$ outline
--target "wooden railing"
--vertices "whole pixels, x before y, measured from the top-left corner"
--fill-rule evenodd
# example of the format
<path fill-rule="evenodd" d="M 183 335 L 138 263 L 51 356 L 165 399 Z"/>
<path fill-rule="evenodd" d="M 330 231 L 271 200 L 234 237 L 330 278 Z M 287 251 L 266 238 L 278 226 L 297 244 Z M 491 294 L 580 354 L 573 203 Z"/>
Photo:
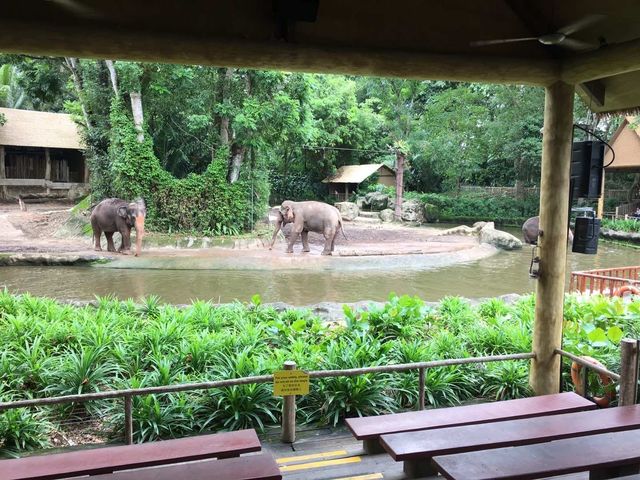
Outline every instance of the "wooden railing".
<path fill-rule="evenodd" d="M 599 293 L 604 295 L 611 296 L 620 288 L 625 285 L 640 286 L 640 266 L 599 269 L 584 271 L 572 272 L 570 282 L 570 291 L 584 293 Z"/>

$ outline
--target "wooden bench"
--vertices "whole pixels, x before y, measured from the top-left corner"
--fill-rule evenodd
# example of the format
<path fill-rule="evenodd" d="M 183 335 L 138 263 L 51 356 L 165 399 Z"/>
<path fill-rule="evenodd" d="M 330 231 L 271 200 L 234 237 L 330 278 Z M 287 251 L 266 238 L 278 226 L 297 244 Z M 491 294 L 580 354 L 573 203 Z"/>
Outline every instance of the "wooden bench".
<path fill-rule="evenodd" d="M 396 461 L 403 461 L 405 474 L 411 478 L 438 474 L 431 465 L 431 457 L 471 451 L 539 443 L 566 438 L 600 433 L 621 431 L 640 428 L 640 404 L 622 407 L 570 413 L 524 419 L 437 429 L 386 435 L 381 436 L 381 444 Z"/>
<path fill-rule="evenodd" d="M 205 459 L 234 457 L 244 453 L 261 451 L 261 444 L 254 429 L 198 436 L 140 444 L 99 448 L 44 455 L 30 456 L 17 459 L 0 460 L 0 480 L 41 479 L 56 479 L 76 476 L 101 474 L 121 470 Z"/>
<path fill-rule="evenodd" d="M 540 444 L 519 446 L 433 457 L 432 462 L 445 478 L 452 480 L 495 480 L 504 479 L 517 480 L 536 479 L 544 477 L 589 471 L 591 480 L 614 478 L 638 473 L 640 462 L 640 429 L 626 431 L 593 435 L 554 441 Z"/>
<path fill-rule="evenodd" d="M 282 476 L 278 466 L 270 454 L 259 454 L 221 460 L 208 460 L 133 470 L 115 472 L 111 474 L 92 476 L 88 480 L 178 480 L 182 479 L 201 480 L 281 480 Z"/>
<path fill-rule="evenodd" d="M 377 416 L 352 418 L 346 420 L 346 424 L 356 438 L 363 441 L 363 448 L 368 453 L 380 453 L 385 451 L 379 443 L 380 436 L 387 434 L 446 427 L 515 419 L 595 409 L 596 405 L 592 402 L 572 392 L 561 393 L 513 400 L 410 412 Z"/>

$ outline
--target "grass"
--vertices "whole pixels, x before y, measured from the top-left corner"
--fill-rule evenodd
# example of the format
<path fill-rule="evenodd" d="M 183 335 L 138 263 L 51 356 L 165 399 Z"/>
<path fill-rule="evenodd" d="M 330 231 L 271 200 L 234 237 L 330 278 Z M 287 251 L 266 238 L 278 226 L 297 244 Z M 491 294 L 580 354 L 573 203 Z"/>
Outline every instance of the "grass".
<path fill-rule="evenodd" d="M 282 368 L 284 360 L 293 360 L 304 370 L 338 369 L 530 351 L 534 304 L 531 296 L 510 305 L 493 298 L 473 307 L 461 297 L 446 297 L 434 308 L 415 297 L 391 295 L 386 304 L 363 311 L 345 308 L 346 325 L 330 328 L 304 309 L 280 312 L 262 305 L 258 295 L 249 303 L 218 306 L 200 300 L 183 309 L 164 304 L 155 296 L 137 302 L 106 297 L 98 298 L 95 306 L 73 307 L 50 299 L 0 292 L 0 400 L 39 397 L 264 375 Z M 182 393 L 134 397 L 133 413 L 136 442 L 177 437 L 199 432 L 253 428 L 262 430 L 280 421 L 281 399 L 273 396 L 270 383 Z M 312 381 L 310 394 L 298 399 L 301 422 L 336 425 L 349 416 L 369 415 L 414 408 L 418 400 L 418 371 L 330 378 Z M 614 369 L 619 363 L 618 343 L 621 337 L 640 335 L 640 302 L 624 303 L 621 299 L 566 297 L 564 348 L 573 353 L 592 356 Z M 473 399 L 506 399 L 529 395 L 527 361 L 426 369 L 426 407 L 455 405 Z M 48 432 L 70 418 L 100 421 L 114 438 L 122 438 L 122 402 L 110 401 L 34 410 L 16 410 L 0 414 L 0 453 L 6 455 L 47 445 Z M 566 378 L 569 366 L 565 363 L 563 373 Z"/>

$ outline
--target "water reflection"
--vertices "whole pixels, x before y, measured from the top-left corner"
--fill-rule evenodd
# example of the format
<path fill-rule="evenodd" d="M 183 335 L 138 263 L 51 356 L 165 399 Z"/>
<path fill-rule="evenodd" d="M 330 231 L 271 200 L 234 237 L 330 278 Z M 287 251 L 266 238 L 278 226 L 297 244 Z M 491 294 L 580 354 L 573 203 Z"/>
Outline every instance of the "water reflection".
<path fill-rule="evenodd" d="M 187 303 L 194 299 L 210 299 L 216 302 L 247 301 L 256 293 L 260 294 L 265 302 L 281 301 L 296 305 L 304 305 L 325 301 L 351 302 L 361 300 L 385 300 L 390 292 L 417 295 L 426 300 L 433 301 L 448 295 L 460 295 L 470 297 L 483 297 L 514 293 L 525 293 L 535 290 L 535 281 L 528 277 L 528 268 L 531 255 L 530 247 L 517 252 L 502 252 L 484 259 L 450 266 L 427 269 L 406 268 L 412 263 L 406 257 L 398 258 L 391 264 L 377 260 L 369 269 L 357 268 L 352 270 L 340 269 L 272 271 L 194 270 L 145 270 L 78 267 L 0 267 L 0 285 L 6 285 L 10 290 L 65 299 L 91 300 L 96 295 L 114 294 L 122 299 L 154 294 L 171 303 Z M 600 242 L 598 255 L 568 254 L 568 271 L 640 264 L 640 250 Z"/>

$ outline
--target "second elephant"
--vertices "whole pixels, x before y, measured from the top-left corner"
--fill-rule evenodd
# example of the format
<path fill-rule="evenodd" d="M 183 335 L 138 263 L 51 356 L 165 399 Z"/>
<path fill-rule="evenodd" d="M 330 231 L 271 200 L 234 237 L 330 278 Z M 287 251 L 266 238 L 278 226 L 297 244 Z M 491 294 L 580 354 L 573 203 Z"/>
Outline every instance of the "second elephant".
<path fill-rule="evenodd" d="M 523 236 L 525 243 L 535 245 L 537 245 L 539 232 L 539 216 L 535 216 L 530 218 L 526 220 L 522 227 Z M 573 241 L 573 233 L 569 228 L 568 233 L 568 241 L 571 245 Z"/>
<path fill-rule="evenodd" d="M 331 255 L 335 246 L 335 238 L 340 230 L 345 237 L 341 215 L 337 208 L 323 202 L 313 201 L 294 202 L 286 200 L 282 204 L 279 211 L 280 218 L 276 221 L 276 229 L 273 235 L 270 248 L 274 245 L 276 236 L 281 227 L 288 223 L 292 223 L 293 227 L 288 240 L 287 253 L 293 253 L 293 245 L 301 234 L 304 252 L 309 252 L 308 235 L 310 231 L 322 234 L 325 238 L 325 245 L 321 255 Z"/>

